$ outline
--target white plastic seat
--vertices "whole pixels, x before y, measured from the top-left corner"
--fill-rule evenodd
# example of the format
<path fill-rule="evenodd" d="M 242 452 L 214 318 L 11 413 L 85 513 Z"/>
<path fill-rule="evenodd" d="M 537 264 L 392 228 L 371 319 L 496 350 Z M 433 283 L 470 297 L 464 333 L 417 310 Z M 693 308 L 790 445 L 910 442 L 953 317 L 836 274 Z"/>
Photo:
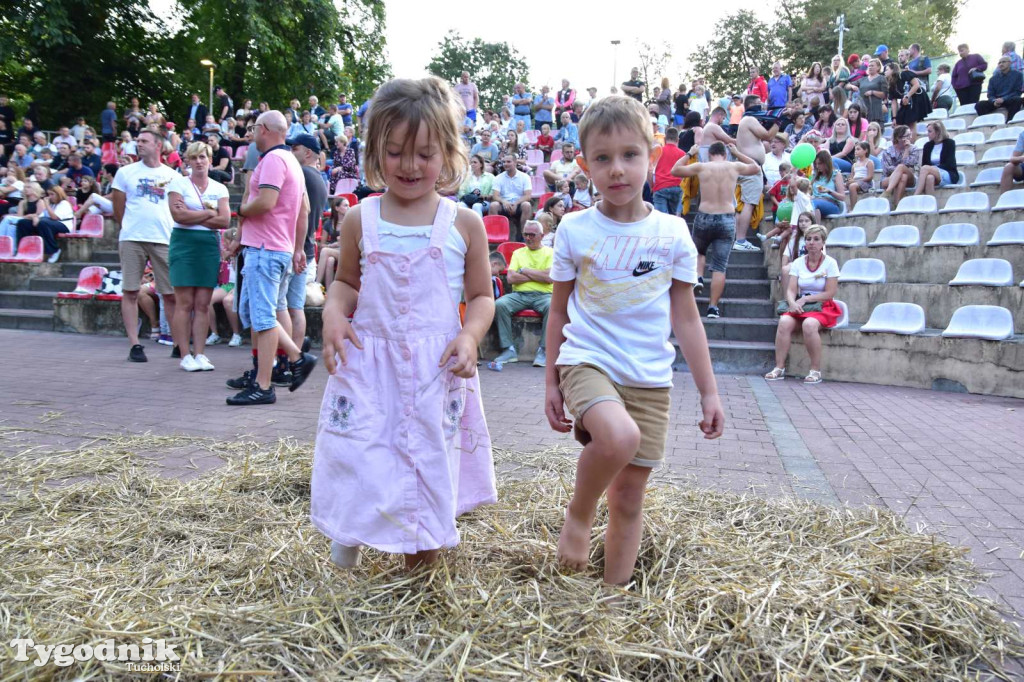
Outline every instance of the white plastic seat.
<path fill-rule="evenodd" d="M 985 138 L 983 133 L 979 131 L 973 131 L 969 132 L 965 132 L 955 137 L 954 140 L 957 147 L 972 146 L 985 143 Z"/>
<path fill-rule="evenodd" d="M 892 333 L 906 335 L 920 334 L 926 327 L 924 310 L 920 305 L 900 302 L 888 302 L 880 304 L 873 309 L 867 322 L 859 328 L 861 332 L 878 333 Z"/>
<path fill-rule="evenodd" d="M 891 127 L 886 127 L 883 131 L 883 137 L 886 139 L 891 140 L 893 135 L 893 128 Z"/>
<path fill-rule="evenodd" d="M 846 215 L 849 216 L 868 216 L 885 215 L 890 212 L 890 208 L 888 199 L 883 197 L 867 197 L 859 200 L 853 210 Z"/>
<path fill-rule="evenodd" d="M 924 119 L 929 121 L 934 120 L 943 120 L 949 117 L 949 111 L 945 108 L 936 108 Z"/>
<path fill-rule="evenodd" d="M 849 325 L 848 305 L 843 301 L 834 298 L 834 303 L 838 306 L 841 311 L 841 315 L 832 329 L 844 328 Z"/>
<path fill-rule="evenodd" d="M 948 326 L 942 333 L 943 337 L 977 338 L 988 340 L 1005 340 L 1013 335 L 1013 321 L 1011 312 L 1005 308 L 988 305 L 969 305 L 958 308 L 953 314 Z"/>
<path fill-rule="evenodd" d="M 916 131 L 918 136 L 927 136 L 927 129 L 928 123 L 924 121 L 921 121 L 916 124 Z M 925 138 L 925 142 L 927 142 L 927 138 Z M 915 143 L 919 140 L 915 140 Z M 923 147 L 923 143 L 921 146 Z"/>
<path fill-rule="evenodd" d="M 920 234 L 919 230 L 916 226 L 907 224 L 885 226 L 881 229 L 877 237 L 869 246 L 874 247 L 886 246 L 901 247 L 915 247 L 920 245 Z"/>
<path fill-rule="evenodd" d="M 997 147 L 988 149 L 984 154 L 981 160 L 981 163 L 997 162 L 1008 162 L 1013 152 L 1014 145 L 1004 145 Z"/>
<path fill-rule="evenodd" d="M 965 149 L 956 149 L 955 154 L 957 167 L 976 166 L 976 155 L 973 150 Z"/>
<path fill-rule="evenodd" d="M 856 226 L 845 226 L 832 229 L 829 233 L 826 240 L 826 247 L 834 247 L 853 248 L 866 246 L 866 232 L 862 227 Z"/>
<path fill-rule="evenodd" d="M 903 214 L 915 214 L 936 213 L 938 210 L 937 200 L 934 196 L 926 195 L 912 195 L 910 196 L 905 196 L 899 203 L 895 210 L 890 213 L 894 215 Z"/>
<path fill-rule="evenodd" d="M 1018 111 L 1016 115 L 1012 118 L 1011 123 L 1024 123 L 1024 108 L 1023 110 Z"/>
<path fill-rule="evenodd" d="M 1001 194 L 993 211 L 1010 210 L 1020 210 L 1024 209 L 1024 189 L 1016 189 L 1005 192 Z"/>
<path fill-rule="evenodd" d="M 1015 142 L 1023 131 L 1024 133 L 1024 127 L 1020 126 L 1011 126 L 997 129 L 990 135 L 987 141 L 988 143 L 1004 141 Z"/>
<path fill-rule="evenodd" d="M 947 132 L 959 132 L 967 129 L 966 121 L 961 118 L 957 118 L 953 119 L 948 119 L 944 122 Z"/>
<path fill-rule="evenodd" d="M 854 258 L 845 262 L 840 270 L 839 282 L 849 282 L 871 284 L 886 282 L 886 271 L 885 264 L 882 260 L 874 258 Z"/>
<path fill-rule="evenodd" d="M 914 143 L 914 147 L 918 149 L 922 149 L 928 141 L 928 138 L 921 135 L 923 134 L 919 130 L 919 136 Z"/>
<path fill-rule="evenodd" d="M 998 226 L 995 231 L 992 238 L 987 242 L 987 246 L 1016 245 L 1024 245 L 1024 221 L 1016 221 L 1004 223 Z"/>
<path fill-rule="evenodd" d="M 976 192 L 965 192 L 954 194 L 948 199 L 946 205 L 939 213 L 958 212 L 984 212 L 990 210 L 990 203 L 988 195 L 983 192 L 974 191 Z"/>
<path fill-rule="evenodd" d="M 930 239 L 924 246 L 971 246 L 979 244 L 980 239 L 978 226 L 970 223 L 952 223 L 939 226 L 933 233 Z"/>
<path fill-rule="evenodd" d="M 970 186 L 973 187 L 978 187 L 990 185 L 1000 185 L 1003 169 L 996 167 L 994 168 L 987 168 L 980 171 L 975 180 Z"/>
<path fill-rule="evenodd" d="M 1004 114 L 1000 112 L 994 112 L 986 115 L 979 116 L 973 121 L 969 127 L 973 129 L 992 126 L 1002 126 L 1006 123 L 1006 118 Z"/>
<path fill-rule="evenodd" d="M 955 117 L 971 115 L 976 115 L 976 108 L 975 104 L 971 103 L 972 104 L 965 104 L 958 106 L 952 115 Z"/>
<path fill-rule="evenodd" d="M 996 258 L 979 258 L 965 261 L 961 264 L 955 277 L 949 282 L 949 286 L 1013 286 L 1014 282 L 1012 271 L 1012 266 L 1007 260 Z"/>

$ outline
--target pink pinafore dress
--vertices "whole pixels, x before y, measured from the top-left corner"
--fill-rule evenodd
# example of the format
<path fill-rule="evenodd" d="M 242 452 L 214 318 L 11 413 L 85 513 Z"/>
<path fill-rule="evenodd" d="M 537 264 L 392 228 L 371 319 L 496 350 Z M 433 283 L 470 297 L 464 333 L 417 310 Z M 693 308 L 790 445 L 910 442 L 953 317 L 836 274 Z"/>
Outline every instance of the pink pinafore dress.
<path fill-rule="evenodd" d="M 457 204 L 441 199 L 426 247 L 404 255 L 380 251 L 378 232 L 380 201 L 374 196 L 360 203 L 365 264 L 353 327 L 364 348 L 360 350 L 345 340 L 347 360 L 328 381 L 319 419 L 311 483 L 311 520 L 322 533 L 344 546 L 366 545 L 389 553 L 409 554 L 459 544 L 455 517 L 478 506 L 497 502 L 490 440 L 483 412 L 478 376 L 466 380 L 437 367 L 444 349 L 462 328 L 452 298 L 442 249 L 454 222 Z"/>

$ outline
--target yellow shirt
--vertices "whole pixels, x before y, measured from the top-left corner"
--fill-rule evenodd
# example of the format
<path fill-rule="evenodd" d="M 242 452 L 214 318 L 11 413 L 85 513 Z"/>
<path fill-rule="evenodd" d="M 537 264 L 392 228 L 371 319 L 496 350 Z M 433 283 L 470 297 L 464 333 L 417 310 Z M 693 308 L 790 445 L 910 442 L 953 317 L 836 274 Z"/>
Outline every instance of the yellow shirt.
<path fill-rule="evenodd" d="M 527 247 L 523 247 L 513 252 L 511 260 L 508 266 L 509 271 L 518 270 L 522 268 L 536 270 L 550 270 L 553 263 L 553 249 L 549 247 L 541 247 L 533 251 Z M 512 285 L 512 291 L 553 293 L 553 284 L 530 281 L 524 283 Z"/>

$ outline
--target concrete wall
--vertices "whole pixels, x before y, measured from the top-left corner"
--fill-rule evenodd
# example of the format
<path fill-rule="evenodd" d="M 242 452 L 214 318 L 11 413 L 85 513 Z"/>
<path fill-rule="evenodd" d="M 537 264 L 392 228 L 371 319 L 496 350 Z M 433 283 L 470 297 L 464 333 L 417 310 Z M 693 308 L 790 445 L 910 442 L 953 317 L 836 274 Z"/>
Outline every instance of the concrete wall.
<path fill-rule="evenodd" d="M 28 290 L 31 277 L 61 277 L 61 265 L 45 263 L 3 263 L 0 267 L 0 291 L 21 291 Z"/>

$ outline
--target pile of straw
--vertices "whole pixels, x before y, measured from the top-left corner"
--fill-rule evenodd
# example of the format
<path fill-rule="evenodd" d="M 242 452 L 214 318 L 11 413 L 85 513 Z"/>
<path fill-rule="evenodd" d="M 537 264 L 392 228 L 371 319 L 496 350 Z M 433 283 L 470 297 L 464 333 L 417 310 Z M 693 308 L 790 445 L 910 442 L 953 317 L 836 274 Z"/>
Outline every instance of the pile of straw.
<path fill-rule="evenodd" d="M 576 575 L 561 574 L 552 561 L 574 463 L 566 452 L 498 453 L 503 467 L 523 466 L 518 475 L 503 475 L 499 504 L 462 518 L 463 542 L 432 570 L 403 574 L 400 558 L 368 551 L 360 568 L 349 574 L 328 563 L 328 543 L 308 522 L 311 448 L 294 444 L 216 443 L 187 439 L 188 446 L 221 454 L 229 464 L 187 483 L 155 476 L 152 464 L 134 454 L 152 449 L 153 438 L 108 440 L 68 452 L 18 454 L 5 460 L 0 501 L 0 678 L 125 679 L 124 664 L 89 661 L 62 668 L 14 661 L 7 643 L 19 636 L 47 644 L 126 643 L 163 638 L 182 654 L 180 678 L 448 679 L 811 680 L 953 680 L 972 676 L 978 667 L 1000 671 L 1000 658 L 1023 653 L 1018 629 L 1002 620 L 994 605 L 970 594 L 981 579 L 961 549 L 909 529 L 887 511 L 834 509 L 794 500 L 769 501 L 707 491 L 657 487 L 648 494 L 645 535 L 635 583 L 628 591 L 600 586 L 600 542 L 594 542 L 593 571 Z"/>

